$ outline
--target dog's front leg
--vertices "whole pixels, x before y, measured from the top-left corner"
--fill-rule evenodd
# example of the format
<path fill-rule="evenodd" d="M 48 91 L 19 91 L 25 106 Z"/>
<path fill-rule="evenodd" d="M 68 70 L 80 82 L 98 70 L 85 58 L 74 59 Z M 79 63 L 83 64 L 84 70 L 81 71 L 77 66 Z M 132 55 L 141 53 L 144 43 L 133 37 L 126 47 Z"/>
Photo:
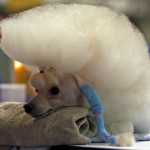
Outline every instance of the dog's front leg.
<path fill-rule="evenodd" d="M 125 125 L 127 125 L 127 129 L 124 131 L 122 130 L 121 134 L 109 134 L 109 133 L 105 127 L 105 125 L 103 115 L 103 107 L 101 99 L 98 94 L 92 86 L 88 85 L 83 85 L 81 88 L 81 90 L 85 96 L 86 96 L 88 101 L 90 105 L 96 120 L 97 127 L 99 135 L 103 140 L 119 146 L 133 146 L 135 143 L 135 139 L 133 133 L 133 126 L 130 122 L 120 122 L 122 123 L 122 127 L 121 124 L 116 124 L 118 128 L 120 126 L 120 128 L 121 129 L 125 129 L 126 127 L 126 126 L 124 128 L 124 124 Z M 128 125 L 131 125 L 129 126 L 130 128 L 128 129 L 128 126 Z M 130 130 L 130 131 L 127 132 L 127 131 L 128 130 Z"/>
<path fill-rule="evenodd" d="M 126 132 L 134 133 L 134 127 L 132 122 L 127 120 L 116 120 L 108 124 L 106 124 L 106 127 L 109 133 L 116 135 L 119 134 Z"/>
<path fill-rule="evenodd" d="M 133 146 L 135 143 L 135 139 L 133 134 L 134 132 L 134 127 L 132 122 L 125 120 L 117 120 L 119 121 L 115 121 L 109 124 L 108 127 L 106 124 L 106 127 L 109 133 L 116 135 L 118 135 L 118 138 L 116 144 L 118 146 Z"/>

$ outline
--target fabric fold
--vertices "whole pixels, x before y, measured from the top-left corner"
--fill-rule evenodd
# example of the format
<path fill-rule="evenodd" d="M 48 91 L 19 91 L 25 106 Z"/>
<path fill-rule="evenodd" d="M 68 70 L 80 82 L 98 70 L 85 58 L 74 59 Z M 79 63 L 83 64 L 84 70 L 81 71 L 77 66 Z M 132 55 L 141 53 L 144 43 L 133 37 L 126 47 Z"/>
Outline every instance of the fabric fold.
<path fill-rule="evenodd" d="M 42 118 L 37 119 L 33 118 L 24 112 L 23 105 L 22 103 L 14 103 L 10 102 L 12 103 L 1 103 L 0 106 L 0 136 L 0 145 L 5 145 L 28 146 L 35 146 L 56 145 L 60 145 L 83 144 L 87 144 L 91 142 L 90 138 L 96 135 L 97 134 L 97 130 L 94 117 L 93 117 L 91 112 L 89 109 L 80 107 L 69 107 L 63 108 L 49 115 Z"/>

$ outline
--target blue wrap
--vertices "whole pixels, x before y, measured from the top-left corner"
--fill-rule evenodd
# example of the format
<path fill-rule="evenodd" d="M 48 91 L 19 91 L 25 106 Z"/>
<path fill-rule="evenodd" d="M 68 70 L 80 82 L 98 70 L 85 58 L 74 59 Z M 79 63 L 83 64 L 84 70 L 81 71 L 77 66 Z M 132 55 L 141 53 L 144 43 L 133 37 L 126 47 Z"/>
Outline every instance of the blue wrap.
<path fill-rule="evenodd" d="M 97 128 L 100 136 L 103 140 L 111 143 L 116 143 L 117 141 L 117 136 L 113 136 L 109 134 L 106 130 L 104 123 L 103 114 L 103 107 L 102 102 L 98 94 L 92 86 L 88 85 L 83 85 L 81 88 L 82 93 L 86 96 L 88 101 L 90 105 L 94 115 L 96 119 Z"/>

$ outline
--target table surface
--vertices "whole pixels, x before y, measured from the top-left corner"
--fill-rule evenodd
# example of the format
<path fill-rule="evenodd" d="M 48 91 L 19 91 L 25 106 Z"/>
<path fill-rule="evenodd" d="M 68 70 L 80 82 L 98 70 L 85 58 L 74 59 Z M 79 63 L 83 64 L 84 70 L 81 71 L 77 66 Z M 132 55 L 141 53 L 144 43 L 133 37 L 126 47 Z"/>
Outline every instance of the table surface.
<path fill-rule="evenodd" d="M 106 143 L 95 143 L 84 145 L 75 145 L 73 146 L 80 148 L 78 147 L 82 148 L 95 149 L 102 149 L 106 150 L 104 149 L 109 150 L 150 150 L 150 141 L 143 141 L 141 142 L 137 142 L 135 146 L 133 147 L 120 147 L 112 146 Z"/>

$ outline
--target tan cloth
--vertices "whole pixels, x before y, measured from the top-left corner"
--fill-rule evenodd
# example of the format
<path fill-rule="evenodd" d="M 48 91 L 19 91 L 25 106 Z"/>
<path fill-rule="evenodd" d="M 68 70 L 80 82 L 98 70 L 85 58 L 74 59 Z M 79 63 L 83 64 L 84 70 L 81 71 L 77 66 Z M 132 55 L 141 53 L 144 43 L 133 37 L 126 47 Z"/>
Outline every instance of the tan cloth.
<path fill-rule="evenodd" d="M 75 107 L 70 107 L 61 109 L 54 113 L 45 117 L 40 119 L 36 119 L 31 117 L 27 114 L 25 113 L 23 108 L 23 104 L 19 103 L 1 103 L 0 106 L 0 145 L 7 145 L 30 146 L 53 145 L 85 144 L 90 143 L 90 137 L 93 137 L 97 132 L 95 121 L 89 110 L 87 108 Z"/>

